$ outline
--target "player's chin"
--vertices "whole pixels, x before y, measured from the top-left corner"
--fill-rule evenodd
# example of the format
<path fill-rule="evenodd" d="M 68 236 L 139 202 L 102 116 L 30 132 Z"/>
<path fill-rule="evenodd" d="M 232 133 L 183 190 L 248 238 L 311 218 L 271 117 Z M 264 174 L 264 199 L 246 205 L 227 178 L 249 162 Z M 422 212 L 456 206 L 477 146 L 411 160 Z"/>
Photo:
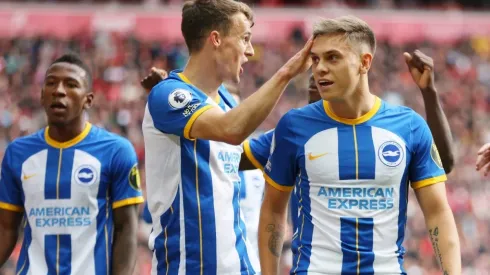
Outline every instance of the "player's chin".
<path fill-rule="evenodd" d="M 333 91 L 319 91 L 320 98 L 327 101 L 332 100 L 336 98 L 338 98 L 338 94 Z"/>
<path fill-rule="evenodd" d="M 70 121 L 66 115 L 54 114 L 49 114 L 48 112 L 47 119 L 49 125 L 53 125 L 60 126 L 69 124 L 69 120 Z"/>

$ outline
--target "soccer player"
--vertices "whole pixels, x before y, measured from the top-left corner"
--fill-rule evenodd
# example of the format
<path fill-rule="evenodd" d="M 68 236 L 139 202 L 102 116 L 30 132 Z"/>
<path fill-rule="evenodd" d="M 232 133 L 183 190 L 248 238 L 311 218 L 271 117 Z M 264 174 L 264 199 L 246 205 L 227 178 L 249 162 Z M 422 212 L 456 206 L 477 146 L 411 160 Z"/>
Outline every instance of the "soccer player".
<path fill-rule="evenodd" d="M 149 245 L 154 252 L 153 274 L 256 274 L 259 270 L 258 259 L 250 248 L 239 206 L 240 183 L 238 168 L 242 151 L 241 144 L 262 122 L 271 111 L 291 79 L 309 68 L 311 40 L 306 43 L 305 47 L 280 68 L 278 72 L 256 92 L 236 107 L 232 97 L 223 86 L 223 82 L 239 83 L 242 66 L 254 52 L 251 43 L 252 12 L 246 4 L 230 0 L 197 0 L 185 2 L 182 12 L 182 32 L 191 57 L 183 71 L 172 71 L 168 77 L 153 88 L 149 95 L 142 127 L 145 143 L 147 198 L 153 224 Z"/>
<path fill-rule="evenodd" d="M 289 112 L 280 120 L 275 130 L 271 155 L 265 167 L 267 182 L 259 226 L 259 245 L 262 274 L 277 274 L 278 263 L 284 236 L 287 203 L 294 185 L 298 188 L 300 209 L 298 232 L 293 244 L 293 266 L 290 273 L 343 274 L 405 274 L 403 267 L 403 246 L 409 183 L 414 190 L 424 215 L 434 250 L 445 274 L 461 274 L 461 262 L 458 235 L 452 212 L 447 201 L 444 183 L 446 176 L 428 125 L 418 114 L 408 108 L 392 106 L 370 93 L 367 74 L 371 65 L 376 46 L 374 34 L 368 25 L 360 19 L 351 16 L 320 21 L 314 28 L 314 42 L 311 50 L 312 70 L 321 96 L 323 100 Z M 420 74 L 412 74 L 419 84 L 432 74 L 433 66 L 418 68 Z"/>
<path fill-rule="evenodd" d="M 0 186 L 0 267 L 7 260 L 17 242 L 19 226 L 23 218 L 24 237 L 17 268 L 17 274 L 132 274 L 136 260 L 137 204 L 143 202 L 136 153 L 129 141 L 90 124 L 85 117 L 85 112 L 93 104 L 92 81 L 88 67 L 75 55 L 64 55 L 53 62 L 46 73 L 41 94 L 41 103 L 47 115 L 48 127 L 28 136 L 16 139 L 7 147 L 2 164 Z"/>

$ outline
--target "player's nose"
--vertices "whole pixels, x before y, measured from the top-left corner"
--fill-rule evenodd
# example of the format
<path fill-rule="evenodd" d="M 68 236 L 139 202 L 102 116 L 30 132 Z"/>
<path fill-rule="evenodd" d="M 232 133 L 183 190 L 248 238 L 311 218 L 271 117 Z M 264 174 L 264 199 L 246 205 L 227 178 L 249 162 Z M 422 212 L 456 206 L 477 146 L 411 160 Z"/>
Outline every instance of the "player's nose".
<path fill-rule="evenodd" d="M 58 96 L 62 96 L 66 95 L 66 90 L 64 86 L 63 82 L 60 81 L 56 87 L 54 91 L 54 95 Z"/>
<path fill-rule="evenodd" d="M 319 62 L 314 66 L 312 68 L 312 72 L 317 73 L 323 75 L 323 74 L 327 74 L 329 72 L 329 68 L 328 67 L 325 63 L 326 62 Z"/>
<path fill-rule="evenodd" d="M 248 43 L 245 53 L 246 56 L 249 57 L 253 56 L 255 54 L 254 49 L 251 43 Z"/>

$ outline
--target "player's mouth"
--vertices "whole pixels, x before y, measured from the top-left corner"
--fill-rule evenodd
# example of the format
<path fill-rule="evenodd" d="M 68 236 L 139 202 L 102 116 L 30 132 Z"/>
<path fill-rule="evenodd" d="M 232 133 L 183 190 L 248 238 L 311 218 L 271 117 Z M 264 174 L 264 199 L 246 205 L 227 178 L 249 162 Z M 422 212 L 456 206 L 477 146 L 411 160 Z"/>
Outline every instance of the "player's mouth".
<path fill-rule="evenodd" d="M 51 104 L 50 107 L 51 110 L 56 113 L 65 112 L 67 108 L 66 105 L 60 102 L 55 102 Z"/>
<path fill-rule="evenodd" d="M 239 74 L 242 75 L 244 71 L 243 67 L 241 65 L 240 67 Z"/>
<path fill-rule="evenodd" d="M 317 81 L 319 87 L 322 88 L 327 88 L 334 84 L 334 82 L 329 80 L 321 79 L 322 80 L 318 80 L 318 83 Z"/>

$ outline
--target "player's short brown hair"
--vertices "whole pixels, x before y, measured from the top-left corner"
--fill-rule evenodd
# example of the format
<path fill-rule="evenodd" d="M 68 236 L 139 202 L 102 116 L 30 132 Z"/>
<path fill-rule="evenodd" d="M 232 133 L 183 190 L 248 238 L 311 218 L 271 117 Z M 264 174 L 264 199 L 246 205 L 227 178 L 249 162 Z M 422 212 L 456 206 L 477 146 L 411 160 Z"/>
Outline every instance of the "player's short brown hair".
<path fill-rule="evenodd" d="M 374 55 L 376 48 L 376 41 L 375 36 L 372 30 L 366 22 L 354 16 L 350 15 L 348 16 L 344 16 L 332 19 L 325 19 L 318 22 L 314 25 L 313 32 L 314 37 L 321 35 L 340 34 L 345 36 L 346 40 L 350 42 L 355 45 L 358 44 L 363 43 L 368 46 L 372 54 Z"/>
<path fill-rule="evenodd" d="M 190 53 L 201 50 L 204 44 L 204 41 L 211 31 L 216 30 L 226 36 L 229 32 L 232 26 L 231 17 L 237 13 L 243 13 L 253 26 L 253 14 L 251 9 L 247 4 L 231 0 L 191 0 L 185 2 L 182 9 L 182 17 L 181 30 Z"/>

